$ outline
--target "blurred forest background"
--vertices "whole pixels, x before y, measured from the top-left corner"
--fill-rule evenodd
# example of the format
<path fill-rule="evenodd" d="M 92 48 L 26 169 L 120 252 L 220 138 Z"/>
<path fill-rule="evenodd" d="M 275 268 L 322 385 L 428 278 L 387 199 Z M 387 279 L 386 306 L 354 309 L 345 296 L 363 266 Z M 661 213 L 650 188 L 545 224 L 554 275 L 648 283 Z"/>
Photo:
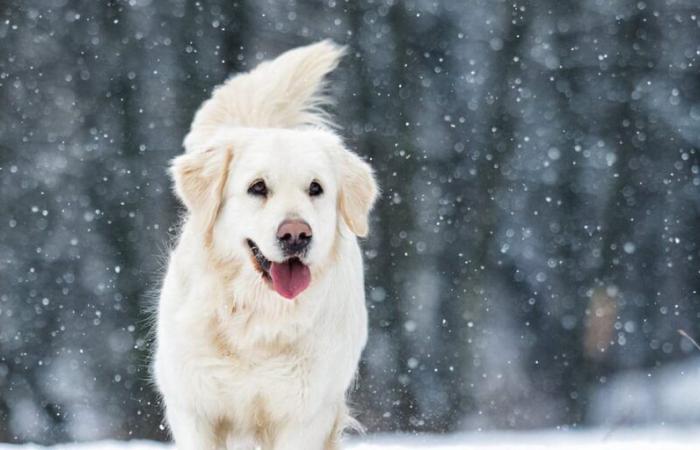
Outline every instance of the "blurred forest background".
<path fill-rule="evenodd" d="M 352 401 L 369 430 L 438 431 L 604 425 L 700 423 L 700 353 L 677 330 L 700 336 L 700 4 L 694 0 L 495 0 L 445 1 L 410 0 L 154 1 L 9 0 L 0 6 L 0 441 L 52 442 L 106 438 L 166 438 L 158 402 L 148 378 L 148 307 L 157 288 L 167 246 L 180 210 L 172 194 L 165 167 L 178 152 L 196 108 L 223 79 L 290 48 L 328 37 L 351 48 L 331 85 L 338 102 L 335 112 L 349 145 L 374 163 L 383 189 L 370 238 L 365 243 L 371 334 Z"/>

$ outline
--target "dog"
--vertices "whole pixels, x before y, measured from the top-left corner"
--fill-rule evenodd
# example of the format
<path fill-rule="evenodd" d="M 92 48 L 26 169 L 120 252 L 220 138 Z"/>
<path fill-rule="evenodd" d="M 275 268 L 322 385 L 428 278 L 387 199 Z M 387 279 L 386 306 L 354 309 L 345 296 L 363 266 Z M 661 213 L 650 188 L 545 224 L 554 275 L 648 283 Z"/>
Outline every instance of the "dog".
<path fill-rule="evenodd" d="M 371 165 L 344 146 L 326 109 L 325 79 L 342 57 L 345 49 L 327 40 L 284 53 L 226 81 L 201 106 L 184 141 L 185 153 L 173 159 L 170 169 L 175 193 L 187 209 L 177 242 L 170 254 L 158 304 L 153 374 L 164 403 L 166 419 L 178 450 L 240 449 L 301 450 L 339 449 L 341 433 L 352 422 L 345 396 L 354 377 L 367 336 L 362 256 L 357 238 L 367 236 L 369 214 L 379 193 Z"/>

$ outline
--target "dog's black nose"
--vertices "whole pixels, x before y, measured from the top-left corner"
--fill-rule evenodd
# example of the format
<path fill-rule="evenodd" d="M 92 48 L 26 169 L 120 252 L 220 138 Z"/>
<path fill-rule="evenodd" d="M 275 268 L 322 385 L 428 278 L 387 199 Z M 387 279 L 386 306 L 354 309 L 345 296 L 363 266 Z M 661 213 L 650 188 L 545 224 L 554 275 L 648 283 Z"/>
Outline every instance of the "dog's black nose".
<path fill-rule="evenodd" d="M 287 256 L 290 256 L 299 254 L 306 250 L 309 245 L 312 238 L 312 231 L 310 226 L 305 221 L 299 220 L 285 220 L 279 227 L 277 231 L 277 239 L 282 249 Z"/>

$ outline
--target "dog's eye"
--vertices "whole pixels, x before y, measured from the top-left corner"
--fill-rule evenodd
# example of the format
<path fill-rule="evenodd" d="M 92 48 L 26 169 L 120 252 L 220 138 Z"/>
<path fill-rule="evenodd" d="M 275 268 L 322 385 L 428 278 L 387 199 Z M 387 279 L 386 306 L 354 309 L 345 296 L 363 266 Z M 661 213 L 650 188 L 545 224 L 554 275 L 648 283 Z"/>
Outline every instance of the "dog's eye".
<path fill-rule="evenodd" d="M 314 181 L 310 183 L 309 190 L 309 195 L 313 197 L 314 196 L 318 196 L 322 194 L 323 193 L 323 189 L 319 183 Z"/>
<path fill-rule="evenodd" d="M 263 197 L 267 196 L 268 191 L 265 182 L 261 180 L 254 182 L 250 187 L 249 187 L 247 192 L 252 195 L 259 196 L 263 196 Z"/>

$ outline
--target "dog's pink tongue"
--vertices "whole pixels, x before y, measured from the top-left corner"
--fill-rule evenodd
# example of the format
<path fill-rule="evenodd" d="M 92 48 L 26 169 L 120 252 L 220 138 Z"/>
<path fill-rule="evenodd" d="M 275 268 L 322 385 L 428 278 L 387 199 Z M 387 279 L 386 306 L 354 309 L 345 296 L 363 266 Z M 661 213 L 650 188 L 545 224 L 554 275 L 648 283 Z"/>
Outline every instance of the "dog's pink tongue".
<path fill-rule="evenodd" d="M 270 272 L 273 288 L 282 296 L 288 299 L 292 299 L 308 287 L 311 277 L 309 268 L 296 258 L 282 263 L 272 263 Z"/>

